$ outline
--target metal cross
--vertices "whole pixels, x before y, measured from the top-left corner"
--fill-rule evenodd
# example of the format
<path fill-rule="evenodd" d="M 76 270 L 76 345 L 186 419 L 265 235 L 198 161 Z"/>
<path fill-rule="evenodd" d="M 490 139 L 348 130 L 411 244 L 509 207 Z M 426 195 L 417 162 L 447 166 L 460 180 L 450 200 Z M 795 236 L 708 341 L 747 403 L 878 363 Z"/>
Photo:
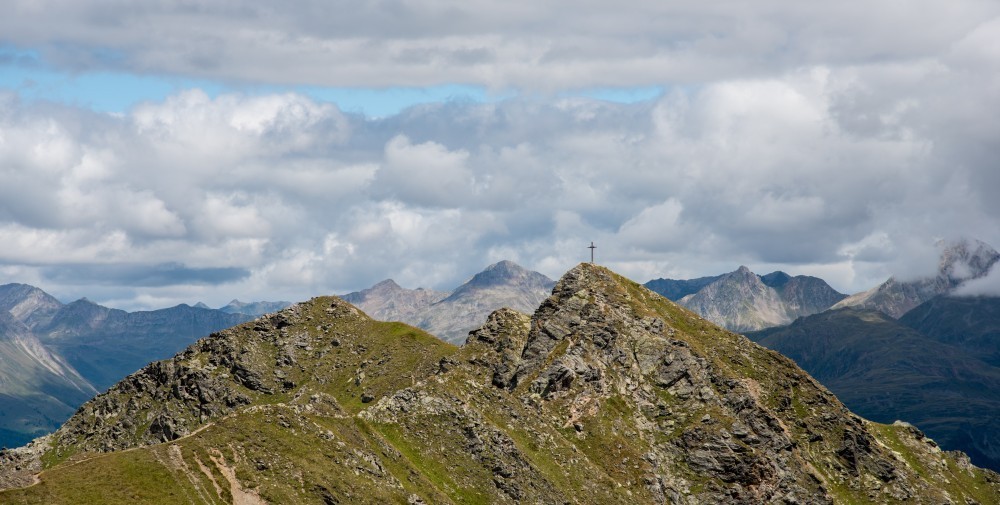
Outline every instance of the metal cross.
<path fill-rule="evenodd" d="M 592 241 L 591 244 L 588 248 L 590 249 L 591 255 L 591 262 L 593 265 L 594 261 L 594 250 L 596 247 Z"/>

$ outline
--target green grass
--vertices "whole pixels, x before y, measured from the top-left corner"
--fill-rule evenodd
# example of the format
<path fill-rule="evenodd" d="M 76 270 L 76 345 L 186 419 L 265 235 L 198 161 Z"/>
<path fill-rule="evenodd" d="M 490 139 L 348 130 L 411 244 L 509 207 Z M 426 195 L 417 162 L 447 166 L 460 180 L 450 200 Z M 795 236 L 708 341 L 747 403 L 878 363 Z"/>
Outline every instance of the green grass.
<path fill-rule="evenodd" d="M 11 504 L 53 504 L 57 503 L 78 504 L 134 505 L 138 503 L 156 503 L 165 505 L 190 503 L 184 490 L 189 484 L 177 480 L 171 471 L 158 462 L 149 451 L 128 451 L 105 455 L 79 464 L 65 465 L 46 471 L 40 484 L 29 488 L 0 492 L 0 503 Z"/>

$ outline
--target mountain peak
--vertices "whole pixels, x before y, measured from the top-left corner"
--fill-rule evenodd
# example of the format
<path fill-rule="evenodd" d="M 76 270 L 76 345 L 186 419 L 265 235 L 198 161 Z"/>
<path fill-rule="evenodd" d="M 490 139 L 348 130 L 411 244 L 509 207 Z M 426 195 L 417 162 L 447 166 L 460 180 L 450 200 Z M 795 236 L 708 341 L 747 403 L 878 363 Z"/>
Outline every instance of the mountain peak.
<path fill-rule="evenodd" d="M 13 283 L 15 284 L 0 285 L 0 311 L 8 311 L 16 318 L 30 325 L 45 320 L 61 307 L 62 303 L 41 289 L 27 284 Z"/>
<path fill-rule="evenodd" d="M 938 272 L 935 276 L 911 280 L 900 280 L 894 276 L 878 286 L 846 298 L 832 307 L 860 306 L 881 311 L 894 318 L 899 318 L 913 308 L 937 296 L 950 294 L 965 281 L 981 278 L 987 275 L 993 265 L 1000 261 L 1000 254 L 990 245 L 978 240 L 969 238 L 961 238 L 942 241 L 936 244 L 941 250 Z"/>
<path fill-rule="evenodd" d="M 540 273 L 528 270 L 509 260 L 503 260 L 487 267 L 482 271 L 474 275 L 471 279 L 455 290 L 452 296 L 474 289 L 485 289 L 502 286 L 540 287 L 547 290 L 554 284 L 552 280 Z"/>
<path fill-rule="evenodd" d="M 482 271 L 473 276 L 468 283 L 477 284 L 485 284 L 503 280 L 512 279 L 530 272 L 514 262 L 507 260 L 503 260 L 488 266 Z"/>
<path fill-rule="evenodd" d="M 821 312 L 845 297 L 820 279 L 806 276 L 793 277 L 779 270 L 760 277 L 743 265 L 735 271 L 725 275 L 706 285 L 697 292 L 681 298 L 678 302 L 716 324 L 738 332 L 752 331 L 787 324 L 802 316 Z"/>
<path fill-rule="evenodd" d="M 404 289 L 396 283 L 393 279 L 389 278 L 379 282 L 370 288 L 370 289 L 374 291 L 381 290 L 399 290 Z"/>
<path fill-rule="evenodd" d="M 938 243 L 942 250 L 939 265 L 939 275 L 955 282 L 960 282 L 966 280 L 985 276 L 993 265 L 1000 259 L 1000 254 L 992 246 L 976 239 L 962 237 Z"/>

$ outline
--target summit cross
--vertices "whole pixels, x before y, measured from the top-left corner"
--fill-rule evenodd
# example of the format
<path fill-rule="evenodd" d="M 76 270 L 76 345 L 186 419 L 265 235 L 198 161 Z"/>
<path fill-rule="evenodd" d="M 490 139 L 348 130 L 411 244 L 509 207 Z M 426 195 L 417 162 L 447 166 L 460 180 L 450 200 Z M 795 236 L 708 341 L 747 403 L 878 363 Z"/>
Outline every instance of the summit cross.
<path fill-rule="evenodd" d="M 594 249 L 597 249 L 592 240 L 591 245 L 587 247 L 590 249 L 591 255 L 591 262 L 593 265 L 594 261 Z"/>

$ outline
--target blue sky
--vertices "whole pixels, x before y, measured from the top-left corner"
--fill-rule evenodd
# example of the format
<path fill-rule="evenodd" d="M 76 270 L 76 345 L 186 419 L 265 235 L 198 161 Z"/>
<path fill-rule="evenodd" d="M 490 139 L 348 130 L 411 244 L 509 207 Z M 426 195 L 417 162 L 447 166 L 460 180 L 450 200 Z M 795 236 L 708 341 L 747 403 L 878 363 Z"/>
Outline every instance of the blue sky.
<path fill-rule="evenodd" d="M 71 72 L 47 64 L 36 51 L 8 48 L 0 52 L 0 87 L 17 92 L 23 101 L 53 101 L 109 113 L 124 113 L 139 102 L 161 102 L 171 95 L 187 89 L 199 89 L 213 97 L 225 93 L 237 93 L 255 95 L 298 93 L 316 100 L 335 103 L 344 111 L 372 117 L 390 116 L 414 105 L 449 101 L 492 102 L 510 98 L 518 94 L 513 91 L 490 91 L 482 85 L 448 84 L 420 87 L 395 86 L 374 88 L 354 87 L 326 87 L 303 85 L 285 85 L 233 82 L 154 74 L 140 74 L 102 70 Z M 656 99 L 664 90 L 659 86 L 640 87 L 596 88 L 559 92 L 558 97 L 582 97 L 619 103 L 631 103 Z"/>
<path fill-rule="evenodd" d="M 597 242 L 599 261 L 637 280 L 715 275 L 745 264 L 760 274 L 776 270 L 821 276 L 844 293 L 864 290 L 891 276 L 920 276 L 934 271 L 937 239 L 968 235 L 1000 246 L 999 156 L 1000 4 L 977 0 L 815 4 L 782 0 L 722 3 L 631 1 L 616 5 L 572 2 L 332 2 L 307 0 L 288 5 L 259 0 L 239 2 L 13 0 L 0 7 L 0 241 L 0 282 L 27 282 L 68 300 L 83 296 L 129 310 L 203 301 L 217 307 L 233 299 L 294 300 L 361 289 L 389 277 L 407 287 L 452 288 L 491 263 L 507 258 L 555 278 L 590 254 L 585 246 Z M 1000 293 L 1000 272 L 978 285 Z"/>

